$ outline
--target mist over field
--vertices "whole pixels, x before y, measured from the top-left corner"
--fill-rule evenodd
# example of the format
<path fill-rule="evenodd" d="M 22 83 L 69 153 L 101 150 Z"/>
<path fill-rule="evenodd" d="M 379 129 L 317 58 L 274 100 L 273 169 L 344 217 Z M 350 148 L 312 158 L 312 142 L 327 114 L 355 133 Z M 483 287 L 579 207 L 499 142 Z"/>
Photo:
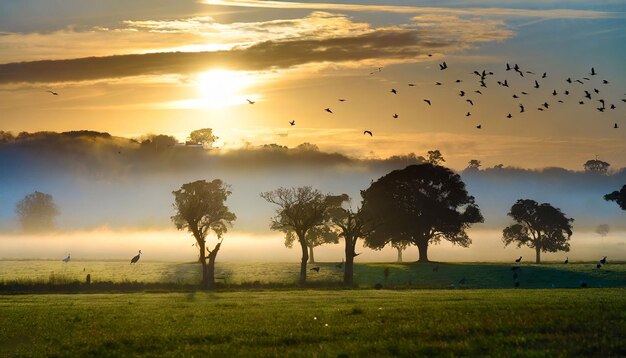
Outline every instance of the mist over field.
<path fill-rule="evenodd" d="M 220 178 L 231 186 L 232 193 L 226 204 L 238 217 L 227 235 L 220 261 L 289 261 L 298 259 L 298 250 L 284 248 L 282 233 L 269 231 L 269 220 L 275 208 L 260 197 L 259 193 L 277 188 L 310 185 L 326 193 L 348 193 L 352 198 L 353 208 L 360 204 L 360 190 L 366 189 L 370 183 L 392 170 L 421 162 L 424 152 L 381 159 L 362 159 L 321 151 L 313 143 L 291 148 L 275 145 L 256 146 L 230 151 L 166 145 L 159 147 L 156 141 L 149 145 L 107 134 L 74 132 L 65 134 L 49 133 L 32 134 L 20 140 L 0 143 L 0 258 L 58 258 L 71 251 L 75 258 L 95 259 L 124 258 L 141 247 L 146 253 L 145 259 L 164 260 L 193 260 L 196 254 L 190 234 L 175 231 L 170 219 L 173 214 L 173 191 L 189 181 Z M 626 170 L 620 169 L 601 175 L 556 168 L 530 170 L 504 167 L 478 170 L 457 169 L 483 213 L 486 221 L 468 230 L 474 244 L 467 249 L 445 244 L 431 247 L 432 259 L 451 261 L 501 261 L 527 251 L 530 258 L 531 249 L 504 248 L 500 238 L 502 228 L 510 222 L 506 214 L 516 199 L 527 198 L 559 207 L 566 215 L 575 219 L 570 258 L 594 259 L 602 253 L 626 259 L 626 219 L 615 203 L 603 201 L 602 196 L 621 187 L 626 181 Z M 40 237 L 20 234 L 14 206 L 22 197 L 36 190 L 51 194 L 61 213 L 57 220 L 57 231 Z M 316 259 L 323 261 L 340 261 L 342 245 L 325 245 L 316 249 Z M 395 260 L 395 251 L 389 248 L 378 252 L 363 248 L 362 261 Z M 593 232 L 599 224 L 609 224 L 610 232 L 605 238 Z M 545 254 L 546 259 L 560 260 L 566 253 Z M 411 261 L 418 251 L 411 247 L 404 256 Z"/>

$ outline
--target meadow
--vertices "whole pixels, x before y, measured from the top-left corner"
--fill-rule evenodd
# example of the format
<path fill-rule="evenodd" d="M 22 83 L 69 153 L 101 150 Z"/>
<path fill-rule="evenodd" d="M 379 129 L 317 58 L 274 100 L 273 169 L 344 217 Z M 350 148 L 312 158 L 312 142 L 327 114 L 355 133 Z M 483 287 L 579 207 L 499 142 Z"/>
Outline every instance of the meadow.
<path fill-rule="evenodd" d="M 467 288 L 512 288 L 514 283 L 513 274 L 517 273 L 520 288 L 569 288 L 580 287 L 583 282 L 594 288 L 626 287 L 626 263 L 614 262 L 597 269 L 595 262 L 576 262 L 567 264 L 556 263 L 536 264 L 482 263 L 436 263 L 426 264 L 404 263 L 356 263 L 355 268 L 355 283 L 357 287 L 370 288 L 378 283 L 391 288 L 448 288 L 456 286 Z M 184 263 L 144 261 L 137 265 L 131 265 L 126 261 L 72 261 L 66 264 L 59 260 L 51 261 L 34 260 L 14 261 L 0 261 L 0 288 L 17 284 L 48 284 L 55 285 L 84 282 L 87 274 L 91 275 L 92 283 L 131 283 L 185 285 L 197 285 L 200 281 L 200 265 L 196 263 Z M 223 287 L 254 286 L 295 286 L 298 278 L 299 263 L 223 263 L 218 261 L 216 268 L 216 281 Z M 337 263 L 316 263 L 308 267 L 320 267 L 320 272 L 308 271 L 308 281 L 317 285 L 338 286 L 342 280 L 342 269 L 337 267 Z M 521 268 L 514 272 L 510 269 L 515 266 Z M 466 282 L 459 286 L 458 282 L 464 278 Z"/>
<path fill-rule="evenodd" d="M 609 289 L 561 289 L 539 290 L 516 289 L 452 290 L 256 290 L 210 293 L 205 292 L 90 294 L 0 295 L 0 356 L 88 356 L 111 357 L 138 356 L 265 356 L 321 357 L 471 355 L 522 356 L 626 356 L 626 288 Z"/>

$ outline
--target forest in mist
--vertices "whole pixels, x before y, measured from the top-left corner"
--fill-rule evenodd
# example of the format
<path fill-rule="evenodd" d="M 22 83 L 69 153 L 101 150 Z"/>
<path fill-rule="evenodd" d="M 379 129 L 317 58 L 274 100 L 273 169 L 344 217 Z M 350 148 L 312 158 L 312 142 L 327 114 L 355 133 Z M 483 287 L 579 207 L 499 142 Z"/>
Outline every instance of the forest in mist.
<path fill-rule="evenodd" d="M 58 230 L 123 229 L 148 229 L 171 228 L 173 192 L 184 183 L 195 180 L 220 178 L 231 186 L 232 194 L 226 203 L 238 217 L 234 228 L 239 231 L 266 233 L 273 210 L 258 194 L 279 187 L 310 185 L 327 193 L 348 193 L 352 198 L 352 206 L 359 206 L 360 191 L 368 187 L 370 183 L 392 170 L 422 162 L 427 153 L 413 153 L 381 159 L 362 159 L 320 150 L 315 144 L 307 143 L 291 148 L 275 144 L 256 146 L 227 151 L 179 144 L 171 137 L 164 135 L 150 135 L 133 139 L 112 136 L 106 133 L 79 131 L 60 133 L 49 132 L 23 133 L 16 136 L 4 134 L 0 140 L 0 226 L 4 232 L 18 231 L 15 204 L 25 195 L 36 190 L 51 194 L 61 213 L 57 221 Z M 459 171 L 470 194 L 474 196 L 485 217 L 485 223 L 476 226 L 482 229 L 500 229 L 510 221 L 505 214 L 516 199 L 525 198 L 552 204 L 574 219 L 574 230 L 593 231 L 599 224 L 608 224 L 612 231 L 623 231 L 626 227 L 621 210 L 615 204 L 602 200 L 603 195 L 619 188 L 626 182 L 626 169 L 613 168 L 605 175 L 582 171 L 574 171 L 556 167 L 539 169 L 512 168 L 503 166 L 474 170 L 464 169 Z M 476 160 L 489 159 L 477 154 Z"/>

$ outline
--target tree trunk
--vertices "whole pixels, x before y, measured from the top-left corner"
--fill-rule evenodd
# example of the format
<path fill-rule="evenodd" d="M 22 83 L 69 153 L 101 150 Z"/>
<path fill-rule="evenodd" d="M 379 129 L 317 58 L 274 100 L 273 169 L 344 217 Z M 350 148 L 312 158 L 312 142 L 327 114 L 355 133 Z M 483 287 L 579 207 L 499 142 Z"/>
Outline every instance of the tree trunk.
<path fill-rule="evenodd" d="M 202 277 L 201 286 L 204 290 L 208 288 L 208 275 L 206 257 L 205 247 L 205 243 L 202 241 L 197 244 L 199 245 L 198 246 L 200 251 L 200 260 L 199 260 L 202 266 Z"/>
<path fill-rule="evenodd" d="M 214 249 L 209 253 L 208 259 L 208 263 L 206 266 L 206 288 L 210 289 L 215 287 L 215 265 L 216 257 L 221 245 L 221 242 L 218 242 Z"/>
<path fill-rule="evenodd" d="M 344 284 L 349 286 L 353 286 L 353 265 L 354 261 L 355 247 L 356 239 L 351 239 L 353 238 L 346 237 L 345 242 L 345 254 L 344 277 Z"/>
<path fill-rule="evenodd" d="M 538 245 L 535 249 L 536 249 L 536 264 L 540 264 L 541 262 L 540 255 L 541 249 Z"/>
<path fill-rule="evenodd" d="M 418 262 L 423 263 L 428 263 L 429 261 L 427 252 L 428 248 L 428 239 L 425 240 L 417 242 L 417 245 L 419 253 L 419 257 Z"/>
<path fill-rule="evenodd" d="M 314 247 L 312 246 L 310 246 L 308 247 L 309 251 L 309 263 L 313 264 L 315 263 L 314 254 L 314 250 L 313 252 Z"/>
<path fill-rule="evenodd" d="M 397 261 L 398 263 L 402 263 L 403 261 L 402 252 L 403 254 L 403 249 L 400 247 L 396 247 L 397 251 Z"/>
<path fill-rule="evenodd" d="M 303 285 L 306 283 L 307 268 L 308 254 L 308 248 L 305 239 L 304 240 L 305 233 L 302 233 L 302 235 L 298 235 L 300 244 L 301 245 L 302 253 L 300 272 L 299 283 Z"/>

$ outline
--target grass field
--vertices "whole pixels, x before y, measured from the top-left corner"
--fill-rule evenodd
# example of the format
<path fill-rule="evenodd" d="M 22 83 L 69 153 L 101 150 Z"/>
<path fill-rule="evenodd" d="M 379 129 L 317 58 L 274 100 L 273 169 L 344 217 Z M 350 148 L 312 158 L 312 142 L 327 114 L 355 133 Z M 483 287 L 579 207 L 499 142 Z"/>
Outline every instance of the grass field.
<path fill-rule="evenodd" d="M 0 261 L 0 283 L 69 283 L 75 281 L 83 282 L 88 272 L 94 282 L 127 283 L 131 282 L 152 283 L 197 284 L 200 280 L 200 265 L 192 263 L 152 262 L 146 261 L 137 266 L 130 265 L 127 261 L 73 261 L 67 264 L 60 261 Z M 355 281 L 358 286 L 368 288 L 380 282 L 388 287 L 407 288 L 448 288 L 463 278 L 467 279 L 464 288 L 512 288 L 514 282 L 511 264 L 483 263 L 396 264 L 392 263 L 365 263 L 355 265 Z M 514 265 L 522 268 L 517 272 L 520 288 L 559 288 L 580 287 L 581 281 L 586 282 L 589 287 L 626 287 L 626 263 L 611 263 L 598 270 L 595 263 L 578 263 L 562 264 L 548 263 L 540 265 L 528 264 Z M 229 287 L 258 281 L 261 285 L 293 285 L 298 279 L 299 263 L 225 263 L 217 262 L 217 276 L 226 278 L 217 282 Z M 313 265 L 321 268 L 319 273 L 310 271 L 308 275 L 309 281 L 316 283 L 339 283 L 342 279 L 342 270 L 336 267 L 334 263 L 322 263 Z M 383 274 L 388 269 L 388 278 Z"/>
<path fill-rule="evenodd" d="M 0 295 L 0 356 L 182 356 L 294 356 L 317 357 L 472 355 L 523 356 L 626 356 L 626 289 L 471 290 L 322 290 L 162 293 L 41 295 Z"/>

